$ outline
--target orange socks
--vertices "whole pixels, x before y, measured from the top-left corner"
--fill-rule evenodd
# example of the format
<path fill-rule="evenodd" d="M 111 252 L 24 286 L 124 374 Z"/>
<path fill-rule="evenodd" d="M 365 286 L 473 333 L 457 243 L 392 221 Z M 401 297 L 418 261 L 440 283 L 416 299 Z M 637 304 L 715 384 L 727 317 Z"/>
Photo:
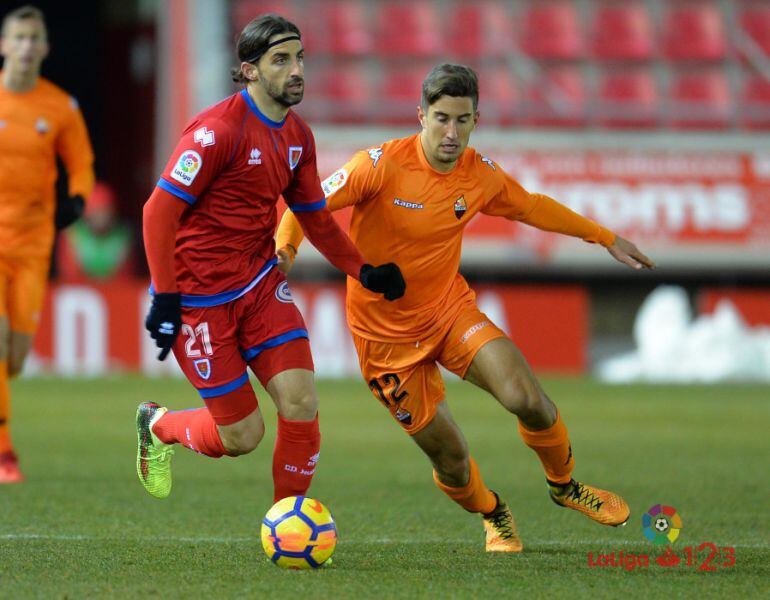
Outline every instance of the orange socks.
<path fill-rule="evenodd" d="M 0 361 L 0 454 L 11 451 L 12 447 L 9 430 L 10 408 L 10 394 L 8 373 L 7 366 L 7 359 Z"/>
<path fill-rule="evenodd" d="M 463 487 L 457 488 L 448 486 L 442 483 L 438 478 L 437 474 L 434 469 L 433 475 L 435 483 L 443 492 L 467 511 L 486 514 L 491 512 L 496 508 L 497 500 L 495 496 L 486 486 L 481 477 L 477 466 L 473 458 L 470 458 L 470 475 L 469 482 Z"/>
<path fill-rule="evenodd" d="M 562 422 L 560 415 L 557 411 L 556 422 L 547 429 L 536 431 L 527 430 L 519 420 L 519 432 L 526 445 L 533 449 L 537 454 L 544 468 L 548 481 L 561 484 L 569 483 L 574 465 L 574 460 L 566 426 Z"/>

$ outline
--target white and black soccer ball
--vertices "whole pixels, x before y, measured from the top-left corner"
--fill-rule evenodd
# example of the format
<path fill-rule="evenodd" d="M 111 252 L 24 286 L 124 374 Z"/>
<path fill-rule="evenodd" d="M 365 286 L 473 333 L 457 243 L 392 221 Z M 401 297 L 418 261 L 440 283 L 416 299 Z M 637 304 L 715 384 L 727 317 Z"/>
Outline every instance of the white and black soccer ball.
<path fill-rule="evenodd" d="M 660 532 L 666 532 L 669 528 L 669 524 L 668 520 L 664 517 L 658 517 L 655 522 L 654 526 L 656 530 Z"/>

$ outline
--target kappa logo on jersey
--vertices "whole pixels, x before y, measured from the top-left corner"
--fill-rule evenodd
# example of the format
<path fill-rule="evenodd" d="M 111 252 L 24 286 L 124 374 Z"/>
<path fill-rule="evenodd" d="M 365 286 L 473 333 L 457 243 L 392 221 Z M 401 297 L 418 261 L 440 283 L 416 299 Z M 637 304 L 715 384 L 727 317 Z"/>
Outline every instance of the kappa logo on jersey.
<path fill-rule="evenodd" d="M 348 177 L 348 173 L 344 168 L 340 168 L 322 182 L 322 189 L 326 197 L 328 197 L 335 192 L 342 188 L 346 184 Z"/>
<path fill-rule="evenodd" d="M 205 127 L 200 128 L 194 132 L 194 140 L 196 143 L 200 143 L 202 147 L 210 146 L 215 144 L 215 135 L 214 131 L 210 131 Z"/>
<path fill-rule="evenodd" d="M 249 165 L 257 165 L 262 164 L 261 158 L 261 151 L 257 148 L 252 148 L 248 162 Z"/>
<path fill-rule="evenodd" d="M 409 202 L 396 197 L 393 202 L 394 205 L 402 207 L 409 209 L 414 209 L 418 210 L 424 208 L 424 205 L 420 203 Z"/>
<path fill-rule="evenodd" d="M 299 162 L 303 150 L 302 146 L 290 146 L 288 151 L 290 167 L 293 171 Z"/>
<path fill-rule="evenodd" d="M 293 303 L 293 298 L 287 282 L 285 281 L 279 284 L 276 289 L 275 294 L 276 298 L 281 302 L 286 303 Z"/>
<path fill-rule="evenodd" d="M 492 160 L 485 156 L 482 156 L 482 161 L 492 168 L 492 170 L 496 170 L 496 166 L 494 164 Z"/>
<path fill-rule="evenodd" d="M 376 168 L 378 162 L 383 155 L 382 147 L 377 148 L 373 148 L 368 150 L 369 157 L 373 162 L 373 168 Z"/>
<path fill-rule="evenodd" d="M 207 380 L 211 377 L 211 366 L 210 359 L 206 358 L 202 358 L 194 361 L 193 362 L 195 370 L 202 379 Z"/>
<path fill-rule="evenodd" d="M 190 186 L 199 172 L 202 165 L 202 159 L 200 155 L 193 150 L 186 150 L 180 156 L 171 173 L 172 178 L 187 186 Z"/>
<path fill-rule="evenodd" d="M 458 220 L 462 218 L 467 210 L 467 206 L 463 195 L 455 201 L 454 206 L 454 214 Z"/>

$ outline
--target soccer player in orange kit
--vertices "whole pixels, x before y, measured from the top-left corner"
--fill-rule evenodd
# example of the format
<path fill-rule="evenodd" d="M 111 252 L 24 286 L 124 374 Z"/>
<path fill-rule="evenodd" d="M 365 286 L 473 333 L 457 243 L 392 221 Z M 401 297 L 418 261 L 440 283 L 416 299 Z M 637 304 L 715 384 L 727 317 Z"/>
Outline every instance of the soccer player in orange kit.
<path fill-rule="evenodd" d="M 466 145 L 479 117 L 477 76 L 469 67 L 447 64 L 435 67 L 424 80 L 418 116 L 422 129 L 421 133 L 360 152 L 322 184 L 331 211 L 353 205 L 350 238 L 373 261 L 390 259 L 398 262 L 409 285 L 403 298 L 387 303 L 348 278 L 347 313 L 363 376 L 374 394 L 433 462 L 435 484 L 462 508 L 482 515 L 488 551 L 518 552 L 523 550 L 512 515 L 505 502 L 485 485 L 459 428 L 450 415 L 437 363 L 493 395 L 509 412 L 518 416 L 520 436 L 542 461 L 551 499 L 560 506 L 572 508 L 605 525 L 624 525 L 631 512 L 621 496 L 577 481 L 572 476 L 574 460 L 566 426 L 514 343 L 477 308 L 473 292 L 458 271 L 463 230 L 476 213 L 495 215 L 603 245 L 615 259 L 637 269 L 655 266 L 631 243 L 546 196 L 527 192 L 492 160 Z M 279 268 L 289 271 L 303 236 L 293 216 L 287 210 L 277 233 Z"/>
<path fill-rule="evenodd" d="M 0 484 L 23 481 L 9 433 L 10 394 L 8 380 L 20 372 L 30 349 L 42 306 L 55 230 L 67 226 L 82 214 L 86 197 L 90 194 L 94 183 L 93 154 L 83 118 L 74 99 L 56 86 L 40 77 L 41 64 L 48 52 L 47 32 L 42 11 L 26 5 L 9 13 L 3 19 L 0 31 L 0 52 L 4 59 L 0 80 Z M 57 155 L 62 159 L 69 177 L 69 198 L 56 202 Z"/>

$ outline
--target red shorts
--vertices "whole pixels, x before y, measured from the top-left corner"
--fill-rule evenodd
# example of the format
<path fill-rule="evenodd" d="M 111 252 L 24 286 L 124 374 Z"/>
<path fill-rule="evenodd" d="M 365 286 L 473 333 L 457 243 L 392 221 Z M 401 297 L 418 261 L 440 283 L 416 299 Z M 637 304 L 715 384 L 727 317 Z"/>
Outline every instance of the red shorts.
<path fill-rule="evenodd" d="M 285 277 L 277 268 L 273 268 L 256 287 L 241 297 L 222 305 L 199 308 L 184 307 L 182 311 L 182 329 L 173 349 L 176 359 L 188 379 L 199 392 L 214 416 L 232 421 L 233 415 L 227 416 L 221 413 L 228 410 L 215 400 L 241 387 L 249 380 L 246 369 L 249 365 L 264 387 L 276 373 L 295 368 L 314 370 L 304 319 L 294 303 Z M 240 416 L 245 418 L 252 410 Z"/>

